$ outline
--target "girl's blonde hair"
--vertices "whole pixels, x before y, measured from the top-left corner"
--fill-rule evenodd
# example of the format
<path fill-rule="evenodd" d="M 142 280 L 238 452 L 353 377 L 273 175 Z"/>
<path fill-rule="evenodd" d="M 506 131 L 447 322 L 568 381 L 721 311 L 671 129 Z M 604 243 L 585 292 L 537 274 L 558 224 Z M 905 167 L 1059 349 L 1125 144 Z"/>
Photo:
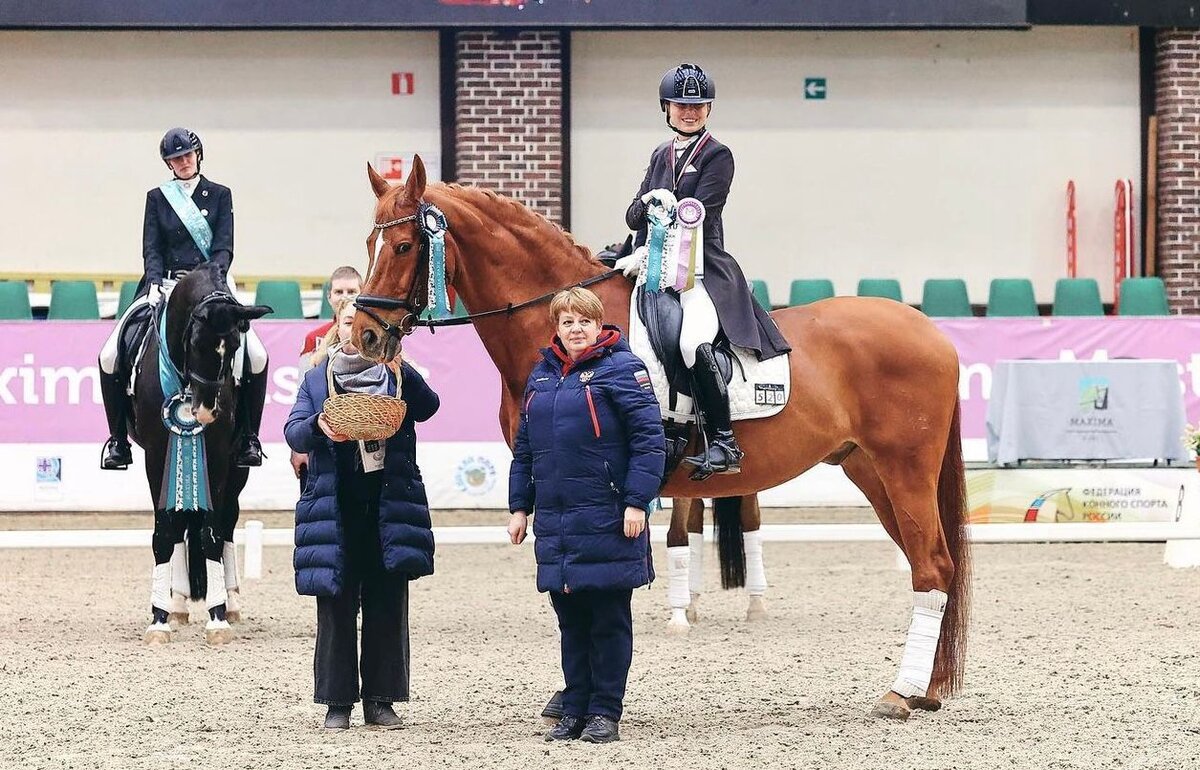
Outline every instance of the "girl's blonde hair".
<path fill-rule="evenodd" d="M 338 332 L 340 317 L 346 308 L 354 304 L 355 298 L 351 297 L 343 297 L 336 301 L 333 308 L 333 325 L 320 341 L 311 356 L 310 361 L 313 366 L 318 366 L 329 357 L 331 349 L 336 348 L 340 343 Z"/>
<path fill-rule="evenodd" d="M 604 314 L 603 304 L 598 296 L 590 290 L 580 287 L 574 287 L 557 293 L 550 302 L 549 312 L 552 323 L 557 326 L 561 314 L 565 312 L 571 312 L 596 321 L 602 323 Z"/>

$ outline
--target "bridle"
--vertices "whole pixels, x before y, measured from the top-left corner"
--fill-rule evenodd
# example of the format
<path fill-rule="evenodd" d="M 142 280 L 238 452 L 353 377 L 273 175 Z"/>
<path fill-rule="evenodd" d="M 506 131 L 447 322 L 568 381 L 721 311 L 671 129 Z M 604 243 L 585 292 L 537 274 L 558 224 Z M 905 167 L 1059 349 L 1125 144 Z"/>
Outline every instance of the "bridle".
<path fill-rule="evenodd" d="M 500 315 L 511 316 L 520 310 L 547 302 L 561 291 L 573 288 L 584 288 L 601 282 L 623 272 L 615 269 L 518 303 L 509 303 L 504 307 L 451 318 L 423 319 L 418 316 L 428 307 L 427 300 L 416 299 L 422 295 L 417 289 L 428 287 L 430 237 L 426 222 L 430 213 L 436 213 L 445 229 L 445 216 L 432 205 L 421 200 L 417 213 L 389 221 L 374 224 L 373 229 L 381 239 L 384 230 L 398 225 L 420 220 L 421 241 L 413 280 L 404 299 L 364 294 L 359 294 L 355 301 L 355 307 L 377 323 L 382 330 L 399 341 L 420 326 L 430 328 L 432 334 L 439 327 L 466 325 L 478 319 Z M 375 310 L 405 310 L 406 314 L 397 325 L 387 322 L 376 313 Z M 368 275 L 373 275 L 380 254 L 374 258 Z M 424 286 L 418 276 L 425 275 Z"/>
<path fill-rule="evenodd" d="M 203 387 L 219 389 L 221 385 L 232 372 L 232 364 L 233 354 L 228 352 L 222 355 L 215 379 L 210 380 L 190 370 L 190 353 L 192 333 L 199 311 L 207 305 L 220 304 L 241 305 L 228 291 L 214 291 L 203 298 L 193 307 L 184 328 L 182 337 L 183 345 L 182 355 L 183 359 L 183 381 Z"/>

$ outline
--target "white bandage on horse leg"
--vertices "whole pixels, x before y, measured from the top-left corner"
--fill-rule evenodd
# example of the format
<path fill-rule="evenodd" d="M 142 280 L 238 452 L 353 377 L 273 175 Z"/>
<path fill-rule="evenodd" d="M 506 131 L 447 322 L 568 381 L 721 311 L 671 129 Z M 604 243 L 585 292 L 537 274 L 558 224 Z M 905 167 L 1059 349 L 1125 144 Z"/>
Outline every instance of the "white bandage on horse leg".
<path fill-rule="evenodd" d="M 688 566 L 689 588 L 692 594 L 702 594 L 703 582 L 704 544 L 703 533 L 689 533 L 688 538 L 690 561 Z"/>
<path fill-rule="evenodd" d="M 948 598 L 946 593 L 936 589 L 926 592 L 914 592 L 913 614 L 898 675 L 891 690 L 904 697 L 925 696 L 929 686 L 944 613 Z"/>
<path fill-rule="evenodd" d="M 674 609 L 686 609 L 690 602 L 688 573 L 689 569 L 689 546 L 676 546 L 667 548 L 668 560 L 668 598 L 669 606 Z"/>
<path fill-rule="evenodd" d="M 171 568 L 171 589 L 173 593 L 186 598 L 190 597 L 191 591 L 185 543 L 175 543 L 169 563 Z"/>
<path fill-rule="evenodd" d="M 767 586 L 763 558 L 763 542 L 761 529 L 743 533 L 746 573 L 746 582 L 745 587 L 748 596 L 764 596 Z"/>
<path fill-rule="evenodd" d="M 228 541 L 223 544 L 223 549 L 222 562 L 224 567 L 225 585 L 226 590 L 238 590 L 240 586 L 238 577 L 236 547 L 234 542 Z"/>
<path fill-rule="evenodd" d="M 169 563 L 156 564 L 152 570 L 151 599 L 152 607 L 169 613 L 172 609 L 171 594 L 171 567 Z"/>
<path fill-rule="evenodd" d="M 206 595 L 206 608 L 211 609 L 219 605 L 225 604 L 227 600 L 227 594 L 225 586 L 225 580 L 224 569 L 220 561 L 206 559 L 207 590 Z"/>

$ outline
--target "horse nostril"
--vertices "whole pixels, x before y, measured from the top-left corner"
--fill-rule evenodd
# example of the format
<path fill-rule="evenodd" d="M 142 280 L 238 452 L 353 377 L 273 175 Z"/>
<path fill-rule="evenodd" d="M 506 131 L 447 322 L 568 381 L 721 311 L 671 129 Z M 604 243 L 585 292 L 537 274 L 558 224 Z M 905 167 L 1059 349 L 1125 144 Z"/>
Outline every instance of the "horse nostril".
<path fill-rule="evenodd" d="M 361 335 L 362 343 L 365 348 L 373 348 L 376 344 L 378 340 L 376 333 L 373 331 L 368 329 L 362 331 Z"/>

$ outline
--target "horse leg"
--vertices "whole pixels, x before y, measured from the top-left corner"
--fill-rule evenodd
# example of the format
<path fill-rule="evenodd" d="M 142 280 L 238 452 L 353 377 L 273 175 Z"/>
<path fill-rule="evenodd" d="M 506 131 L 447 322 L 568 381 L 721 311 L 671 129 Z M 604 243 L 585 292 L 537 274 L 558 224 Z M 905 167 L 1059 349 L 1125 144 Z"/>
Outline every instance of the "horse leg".
<path fill-rule="evenodd" d="M 205 629 L 205 639 L 208 644 L 215 646 L 222 645 L 232 641 L 233 633 L 226 618 L 227 600 L 227 593 L 225 585 L 225 572 L 222 562 L 224 551 L 224 542 L 220 535 L 221 528 L 216 510 L 204 511 L 204 521 L 200 531 L 207 581 L 205 601 L 209 616 Z"/>
<path fill-rule="evenodd" d="M 703 530 L 705 505 L 702 498 L 689 499 L 686 509 L 686 524 L 689 561 L 688 566 L 689 603 L 687 611 L 687 620 L 694 625 L 698 620 L 698 604 L 703 587 L 704 543 Z"/>
<path fill-rule="evenodd" d="M 688 513 L 695 502 L 688 498 L 674 498 L 670 524 L 667 537 L 668 589 L 668 602 L 672 615 L 668 623 L 668 632 L 674 634 L 686 634 L 691 630 L 687 615 L 689 600 L 689 556 L 688 539 L 686 526 Z"/>
<path fill-rule="evenodd" d="M 221 535 L 223 542 L 222 562 L 224 569 L 224 579 L 227 597 L 225 619 L 231 623 L 241 622 L 242 618 L 242 611 L 240 599 L 240 581 L 237 564 L 237 557 L 234 534 L 240 514 L 240 508 L 238 498 L 248 476 L 248 470 L 244 468 L 233 468 L 231 472 L 230 487 L 227 491 L 222 506 L 223 513 Z"/>
<path fill-rule="evenodd" d="M 190 624 L 190 619 L 188 603 L 191 594 L 189 584 L 186 545 L 182 540 L 174 544 L 170 560 L 171 572 L 171 606 L 167 622 L 174 628 Z"/>
<path fill-rule="evenodd" d="M 741 503 L 741 513 L 745 559 L 746 578 L 745 583 L 748 600 L 746 621 L 765 620 L 768 616 L 765 598 L 765 593 L 767 586 L 763 557 L 763 544 L 761 528 L 761 514 L 757 494 L 743 497 Z"/>
<path fill-rule="evenodd" d="M 171 562 L 176 544 L 183 540 L 183 527 L 179 517 L 165 511 L 156 511 L 154 529 L 152 537 L 152 549 L 155 561 L 151 579 L 151 605 L 152 621 L 144 633 L 144 642 L 148 645 L 159 645 L 171 642 L 171 629 L 169 618 L 172 607 L 172 567 Z"/>
<path fill-rule="evenodd" d="M 906 719 L 914 708 L 937 710 L 941 705 L 935 688 L 929 688 L 954 568 L 938 514 L 937 482 L 940 464 L 912 457 L 911 451 L 881 465 L 906 469 L 903 473 L 890 475 L 885 480 L 871 464 L 862 451 L 852 454 L 843 465 L 847 473 L 870 500 L 888 533 L 904 552 L 912 568 L 913 612 L 898 676 L 890 691 L 879 700 L 872 712 L 875 716 Z"/>

